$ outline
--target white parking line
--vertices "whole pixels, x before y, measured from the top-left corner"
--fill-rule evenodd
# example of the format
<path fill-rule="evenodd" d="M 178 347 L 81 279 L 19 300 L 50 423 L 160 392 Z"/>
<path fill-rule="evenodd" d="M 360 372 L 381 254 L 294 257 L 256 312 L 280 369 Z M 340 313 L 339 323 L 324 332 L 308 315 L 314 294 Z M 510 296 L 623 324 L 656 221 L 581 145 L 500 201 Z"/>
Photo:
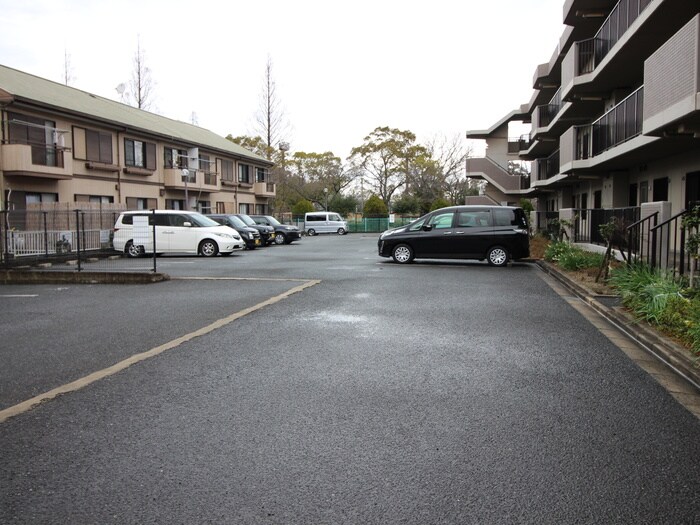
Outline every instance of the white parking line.
<path fill-rule="evenodd" d="M 95 372 L 70 383 L 65 384 L 6 409 L 0 411 L 0 423 L 12 417 L 28 411 L 41 403 L 55 398 L 60 395 L 76 391 L 106 377 L 113 375 L 137 363 L 161 354 L 195 338 L 209 333 L 260 309 L 278 302 L 285 298 L 302 291 L 321 282 L 320 280 L 306 280 L 299 285 L 281 294 L 272 297 L 251 307 L 239 311 L 226 317 L 220 319 L 206 326 L 142 353 L 136 354 L 107 368 Z"/>
<path fill-rule="evenodd" d="M 2 294 L 4 295 L 0 295 L 0 298 L 29 298 L 38 297 L 38 294 Z"/>

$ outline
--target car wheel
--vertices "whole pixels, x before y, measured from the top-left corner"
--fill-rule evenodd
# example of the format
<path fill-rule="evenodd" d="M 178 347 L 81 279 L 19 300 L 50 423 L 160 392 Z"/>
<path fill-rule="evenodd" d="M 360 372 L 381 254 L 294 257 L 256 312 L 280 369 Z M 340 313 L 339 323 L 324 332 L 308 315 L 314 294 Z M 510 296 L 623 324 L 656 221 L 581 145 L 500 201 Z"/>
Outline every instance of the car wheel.
<path fill-rule="evenodd" d="M 125 254 L 129 257 L 135 258 L 136 257 L 140 257 L 144 252 L 143 247 L 139 245 L 134 245 L 132 241 L 128 241 L 125 247 Z"/>
<path fill-rule="evenodd" d="M 280 245 L 285 244 L 286 242 L 286 236 L 283 234 L 281 233 L 276 235 L 274 240 L 275 244 Z"/>
<path fill-rule="evenodd" d="M 313 236 L 317 234 L 316 233 L 314 229 L 309 229 L 307 232 L 309 236 Z"/>
<path fill-rule="evenodd" d="M 346 230 L 343 228 L 339 228 L 337 232 L 339 235 L 343 235 L 346 234 Z"/>
<path fill-rule="evenodd" d="M 508 262 L 508 254 L 504 247 L 496 246 L 489 249 L 487 253 L 487 260 L 490 265 L 495 266 L 505 266 Z"/>
<path fill-rule="evenodd" d="M 395 262 L 402 264 L 404 264 L 412 262 L 414 255 L 413 249 L 407 244 L 398 244 L 392 251 L 392 257 Z"/>
<path fill-rule="evenodd" d="M 208 239 L 203 241 L 200 245 L 199 250 L 200 254 L 206 257 L 210 257 L 215 256 L 218 252 L 218 246 L 215 241 L 209 240 Z"/>

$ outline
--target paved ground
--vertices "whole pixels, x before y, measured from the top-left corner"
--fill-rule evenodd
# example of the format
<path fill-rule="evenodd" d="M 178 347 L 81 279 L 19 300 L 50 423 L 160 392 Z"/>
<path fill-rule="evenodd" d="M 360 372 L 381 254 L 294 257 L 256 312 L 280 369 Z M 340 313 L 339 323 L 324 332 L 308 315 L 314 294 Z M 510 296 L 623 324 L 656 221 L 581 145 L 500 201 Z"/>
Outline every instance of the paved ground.
<path fill-rule="evenodd" d="M 122 369 L 0 422 L 0 523 L 696 523 L 700 510 L 699 420 L 619 348 L 629 344 L 588 312 L 586 306 L 530 263 L 497 270 L 478 263 L 396 265 L 375 256 L 376 238 L 352 235 L 304 239 L 301 243 L 212 260 L 171 257 L 159 259 L 159 269 L 173 275 L 173 281 L 143 286 L 5 286 L 0 289 L 2 346 L 0 352 L 0 408 L 6 412 L 28 398 L 126 362 Z"/>

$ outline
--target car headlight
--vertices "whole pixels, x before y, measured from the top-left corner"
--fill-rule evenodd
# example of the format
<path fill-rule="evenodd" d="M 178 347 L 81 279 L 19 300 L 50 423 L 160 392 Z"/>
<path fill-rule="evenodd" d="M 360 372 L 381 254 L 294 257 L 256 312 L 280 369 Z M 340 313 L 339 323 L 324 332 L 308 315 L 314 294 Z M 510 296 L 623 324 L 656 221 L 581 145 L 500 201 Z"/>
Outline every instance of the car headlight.
<path fill-rule="evenodd" d="M 394 230 L 387 230 L 380 235 L 380 239 L 383 239 L 397 232 Z"/>

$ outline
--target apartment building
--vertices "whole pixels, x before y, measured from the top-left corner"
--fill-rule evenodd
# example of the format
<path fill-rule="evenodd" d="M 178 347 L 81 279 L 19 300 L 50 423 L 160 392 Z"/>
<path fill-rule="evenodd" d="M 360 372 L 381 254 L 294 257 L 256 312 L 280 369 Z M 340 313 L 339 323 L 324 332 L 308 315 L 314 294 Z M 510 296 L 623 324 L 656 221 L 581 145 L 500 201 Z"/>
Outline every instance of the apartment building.
<path fill-rule="evenodd" d="M 484 139 L 488 145 L 486 158 L 468 160 L 467 175 L 488 181 L 487 193 L 494 202 L 507 203 L 516 202 L 522 197 L 533 199 L 538 211 L 572 215 L 571 210 L 580 210 L 578 216 L 584 222 L 588 216 L 584 210 L 636 208 L 645 203 L 658 203 L 665 216 L 675 214 L 700 201 L 700 2 L 684 0 L 566 0 L 563 7 L 563 33 L 549 61 L 536 66 L 533 80 L 533 94 L 530 100 L 486 129 L 467 132 L 467 139 Z M 508 165 L 517 160 L 531 161 L 530 177 L 514 176 Z M 513 122 L 531 123 L 529 136 L 508 137 L 508 125 Z"/>
<path fill-rule="evenodd" d="M 18 211 L 27 209 L 50 208 L 58 205 L 134 209 L 184 209 L 222 213 L 268 213 L 276 189 L 270 178 L 271 162 L 206 129 L 171 119 L 0 65 L 0 114 L 2 118 L 0 153 L 0 210 Z"/>

